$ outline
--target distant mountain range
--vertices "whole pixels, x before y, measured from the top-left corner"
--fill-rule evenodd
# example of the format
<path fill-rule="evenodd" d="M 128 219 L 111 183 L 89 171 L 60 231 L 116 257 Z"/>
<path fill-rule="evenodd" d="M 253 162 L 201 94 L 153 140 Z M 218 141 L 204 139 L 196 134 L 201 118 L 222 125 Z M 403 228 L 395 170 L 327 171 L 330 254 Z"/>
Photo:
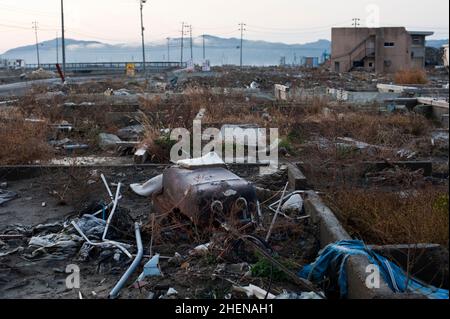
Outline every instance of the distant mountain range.
<path fill-rule="evenodd" d="M 290 44 L 261 41 L 244 40 L 243 44 L 244 54 L 244 65 L 279 65 L 281 57 L 285 57 L 287 64 L 301 63 L 302 57 L 321 57 L 326 53 L 331 53 L 331 42 L 327 40 L 319 40 L 315 42 L 303 44 Z M 112 62 L 141 61 L 142 50 L 140 45 L 128 44 L 110 44 L 94 41 L 86 41 L 71 39 L 66 39 L 66 54 L 67 62 L 81 63 L 86 62 Z M 239 64 L 240 56 L 240 39 L 234 38 L 224 38 L 208 35 L 205 38 L 206 58 L 210 60 L 212 65 Z M 146 61 L 167 61 L 170 54 L 170 61 L 181 61 L 181 39 L 170 39 L 170 51 L 166 41 L 146 45 Z M 55 63 L 57 59 L 57 42 L 59 46 L 58 58 L 61 62 L 61 38 L 39 43 L 40 59 L 41 63 Z M 11 49 L 0 56 L 4 58 L 18 58 L 23 59 L 29 64 L 37 63 L 36 44 Z M 193 54 L 195 63 L 200 64 L 203 58 L 203 37 L 193 38 Z M 190 40 L 185 38 L 184 47 L 184 62 L 191 58 Z M 427 46 L 440 47 L 449 40 L 429 40 Z"/>
<path fill-rule="evenodd" d="M 448 38 L 447 40 L 428 40 L 427 42 L 427 46 L 435 48 L 440 48 L 444 45 L 449 43 L 449 42 Z"/>
<path fill-rule="evenodd" d="M 244 52 L 243 57 L 245 65 L 278 65 L 281 57 L 285 56 L 287 63 L 299 62 L 302 56 L 320 57 L 325 52 L 330 52 L 330 40 L 320 40 L 312 43 L 291 45 L 282 43 L 275 43 L 263 41 L 244 40 L 243 45 Z M 72 39 L 66 39 L 66 54 L 67 62 L 109 62 L 142 61 L 142 50 L 139 44 L 108 44 L 95 41 L 84 41 Z M 223 38 L 207 35 L 205 38 L 206 58 L 210 60 L 212 65 L 233 64 L 239 64 L 240 58 L 240 39 L 234 38 Z M 146 61 L 167 61 L 170 53 L 170 61 L 181 61 L 181 39 L 170 39 L 170 52 L 166 41 L 146 45 Z M 61 62 L 61 38 L 39 43 L 40 59 L 41 63 L 55 63 L 57 59 L 56 47 L 58 41 L 59 47 L 58 55 Z M 37 63 L 36 44 L 11 49 L 2 54 L 2 58 L 18 58 L 23 59 L 29 64 Z M 193 50 L 194 62 L 200 64 L 203 59 L 203 38 L 193 38 Z M 184 40 L 184 61 L 189 60 L 191 56 L 190 43 L 189 39 Z"/>

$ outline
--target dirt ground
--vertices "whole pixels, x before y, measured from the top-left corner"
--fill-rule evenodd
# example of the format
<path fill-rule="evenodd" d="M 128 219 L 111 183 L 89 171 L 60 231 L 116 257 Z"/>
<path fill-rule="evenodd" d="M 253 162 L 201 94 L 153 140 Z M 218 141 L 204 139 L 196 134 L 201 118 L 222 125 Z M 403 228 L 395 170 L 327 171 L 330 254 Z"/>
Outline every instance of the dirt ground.
<path fill-rule="evenodd" d="M 285 290 L 298 293 L 303 291 L 285 274 L 281 273 L 250 247 L 237 241 L 222 229 L 210 229 L 199 235 L 195 225 L 170 225 L 164 217 L 155 228 L 149 226 L 154 212 L 151 199 L 137 196 L 129 188 L 130 183 L 142 183 L 162 173 L 168 166 L 171 143 L 164 132 L 177 127 L 191 129 L 193 120 L 202 108 L 206 109 L 203 128 L 229 124 L 279 128 L 281 142 L 279 151 L 280 159 L 298 166 L 306 176 L 308 188 L 319 192 L 354 238 L 363 239 L 375 244 L 415 244 L 417 239 L 432 241 L 448 248 L 448 214 L 441 214 L 448 204 L 448 155 L 448 130 L 438 121 L 414 109 L 388 110 L 387 106 L 377 102 L 362 105 L 333 100 L 326 92 L 327 88 L 375 92 L 377 83 L 392 83 L 394 77 L 359 72 L 336 74 L 323 69 L 277 68 L 249 68 L 244 71 L 232 68 L 214 68 L 210 76 L 198 74 L 180 74 L 176 85 L 172 85 L 172 74 L 156 75 L 145 81 L 118 77 L 113 80 L 88 81 L 80 84 L 34 86 L 26 95 L 2 105 L 0 111 L 0 132 L 4 135 L 0 147 L 0 165 L 55 165 L 60 167 L 41 168 L 38 175 L 22 174 L 18 177 L 1 166 L 0 183 L 7 182 L 5 190 L 17 193 L 19 197 L 0 207 L 0 258 L 0 298 L 66 299 L 81 298 L 107 298 L 111 289 L 130 264 L 130 259 L 116 250 L 95 248 L 87 251 L 82 239 L 72 238 L 74 243 L 63 249 L 50 248 L 37 251 L 28 244 L 33 237 L 55 234 L 78 235 L 69 222 L 85 214 L 91 214 L 110 200 L 100 177 L 103 173 L 114 191 L 119 182 L 124 185 L 118 211 L 132 229 L 132 221 L 141 221 L 145 258 L 133 279 L 142 271 L 144 262 L 155 252 L 161 254 L 160 267 L 164 276 L 152 278 L 137 285 L 129 284 L 121 291 L 121 298 L 246 298 L 232 287 L 252 284 L 279 295 Z M 317 225 L 307 220 L 278 222 L 271 240 L 272 253 L 294 274 L 305 264 L 315 261 L 319 249 Z M 255 185 L 262 210 L 265 229 L 252 229 L 251 235 L 264 238 L 273 215 L 267 206 L 277 200 L 288 179 L 286 167 L 269 176 L 260 176 L 258 166 L 233 166 L 232 171 Z M 140 134 L 123 137 L 122 142 L 133 143 L 132 147 L 103 149 L 99 138 L 100 133 L 116 134 L 131 126 L 142 126 Z M 81 289 L 67 289 L 67 265 L 80 266 Z M 288 101 L 277 101 L 273 95 L 273 84 L 290 84 L 294 98 Z M 429 176 L 421 169 L 400 169 L 394 163 L 400 161 L 431 162 L 433 167 Z M 147 166 L 123 166 L 134 163 L 133 154 L 137 147 L 146 147 L 150 155 Z M 448 73 L 429 71 L 429 87 L 440 88 L 448 82 Z M 129 229 L 113 239 L 131 245 L 131 252 L 136 253 L 134 234 Z M 387 169 L 367 171 L 367 163 L 386 163 Z M 207 253 L 197 253 L 195 247 L 211 242 Z M 84 144 L 86 149 L 72 151 L 62 146 Z M 401 214 L 393 214 L 399 201 L 406 198 Z M 259 84 L 259 91 L 247 88 L 253 80 Z M 433 203 L 421 203 L 428 193 L 432 195 Z M 71 130 L 55 128 L 64 123 L 73 126 Z M 83 156 L 84 168 L 73 166 Z M 171 287 L 179 293 L 171 296 L 166 295 Z M 152 240 L 153 229 L 160 230 Z M 412 222 L 411 211 L 419 222 Z M 119 91 L 116 96 L 108 89 Z"/>
<path fill-rule="evenodd" d="M 79 291 L 86 298 L 107 298 L 110 291 L 127 267 L 129 260 L 123 256 L 118 263 L 102 256 L 100 251 L 93 252 L 95 256 L 84 262 L 79 259 L 81 243 L 71 253 L 50 250 L 33 258 L 27 243 L 33 235 L 41 234 L 35 226 L 63 222 L 78 217 L 85 208 L 87 203 L 100 199 L 106 199 L 108 195 L 98 175 L 103 173 L 112 185 L 120 182 L 124 184 L 123 198 L 120 202 L 120 208 L 126 210 L 134 220 L 148 223 L 152 211 L 150 199 L 137 196 L 128 187 L 129 183 L 143 182 L 161 173 L 164 168 L 98 168 L 94 178 L 92 169 L 80 169 L 69 174 L 59 169 L 49 170 L 39 177 L 15 180 L 8 183 L 8 190 L 16 192 L 21 196 L 0 208 L 0 234 L 22 234 L 23 238 L 3 240 L 0 252 L 11 251 L 19 248 L 21 252 L 1 257 L 0 276 L 0 297 L 10 299 L 22 298 L 31 299 L 68 299 L 79 298 Z M 284 288 L 299 291 L 298 287 L 285 277 L 279 275 L 273 280 L 263 277 L 253 277 L 247 274 L 250 265 L 260 259 L 247 247 L 239 254 L 223 255 L 222 247 L 206 255 L 192 256 L 188 253 L 196 246 L 205 243 L 192 241 L 182 230 L 177 231 L 178 242 L 157 241 L 153 243 L 153 251 L 162 255 L 160 266 L 165 277 L 153 279 L 137 288 L 124 288 L 120 298 L 148 298 L 150 293 L 154 293 L 153 298 L 163 297 L 169 288 L 174 288 L 178 293 L 177 298 L 195 298 L 206 299 L 215 298 L 246 297 L 232 292 L 233 284 L 245 285 L 251 283 L 261 286 L 270 287 L 272 292 L 282 293 Z M 296 226 L 300 236 L 277 238 L 276 230 L 274 249 L 284 258 L 290 261 L 290 266 L 294 272 L 301 263 L 312 262 L 318 250 L 318 245 L 315 234 L 315 226 L 306 222 Z M 66 267 L 72 264 L 80 266 L 80 290 L 67 289 L 66 284 Z M 235 172 L 257 179 L 257 168 L 241 168 Z M 151 236 L 143 230 L 144 254 L 149 256 Z M 176 254 L 183 256 L 182 262 L 174 263 L 168 259 Z M 258 185 L 264 188 L 271 181 L 263 178 Z M 121 240 L 134 245 L 133 237 Z M 84 176 L 91 176 L 92 184 L 88 185 Z M 85 184 L 81 194 L 70 194 L 82 189 L 80 182 Z M 66 194 L 62 200 L 59 194 L 64 187 Z"/>

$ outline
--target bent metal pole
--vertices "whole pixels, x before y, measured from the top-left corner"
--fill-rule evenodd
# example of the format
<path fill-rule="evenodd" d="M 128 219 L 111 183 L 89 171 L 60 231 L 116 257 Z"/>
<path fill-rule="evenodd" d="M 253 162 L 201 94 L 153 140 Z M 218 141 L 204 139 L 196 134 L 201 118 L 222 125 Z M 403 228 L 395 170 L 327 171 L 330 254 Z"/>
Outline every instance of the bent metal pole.
<path fill-rule="evenodd" d="M 110 299 L 116 299 L 118 296 L 120 291 L 126 283 L 131 275 L 132 275 L 140 264 L 143 257 L 144 250 L 143 247 L 141 236 L 139 223 L 135 223 L 135 232 L 137 247 L 138 251 L 136 257 L 133 262 L 117 283 L 110 293 L 109 296 Z"/>

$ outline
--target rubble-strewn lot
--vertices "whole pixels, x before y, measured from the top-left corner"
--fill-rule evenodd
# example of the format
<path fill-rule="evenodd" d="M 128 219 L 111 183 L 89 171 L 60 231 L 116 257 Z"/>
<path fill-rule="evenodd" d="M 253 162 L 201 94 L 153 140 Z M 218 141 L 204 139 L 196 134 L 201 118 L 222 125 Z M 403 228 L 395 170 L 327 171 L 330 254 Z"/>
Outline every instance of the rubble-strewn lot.
<path fill-rule="evenodd" d="M 135 222 L 139 222 L 143 245 L 143 258 L 119 293 L 121 298 L 298 298 L 339 297 L 332 274 L 318 281 L 299 277 L 298 270 L 314 261 L 323 247 L 320 225 L 302 204 L 309 199 L 303 191 L 312 190 L 318 193 L 351 237 L 369 245 L 438 244 L 448 256 L 448 128 L 438 119 L 423 111 L 427 107 L 403 105 L 402 99 L 415 98 L 408 93 L 397 95 L 397 105 L 375 99 L 369 102 L 346 101 L 329 94 L 329 88 L 353 92 L 377 92 L 377 84 L 400 81 L 399 76 L 379 76 L 362 72 L 336 74 L 320 69 L 264 68 L 245 69 L 217 68 L 212 74 L 180 73 L 157 75 L 145 80 L 125 78 L 91 81 L 85 83 L 34 87 L 24 96 L 3 98 L 0 105 L 0 279 L 0 298 L 107 298 L 112 289 L 139 252 L 135 236 Z M 258 165 L 233 165 L 226 168 L 221 164 L 204 168 L 170 168 L 170 150 L 174 143 L 169 136 L 169 130 L 180 127 L 192 130 L 193 120 L 201 116 L 203 128 L 237 125 L 243 127 L 278 128 L 280 137 L 278 171 L 262 175 Z M 75 290 L 67 286 L 68 265 L 79 266 L 81 286 Z M 410 276 L 424 276 L 415 270 L 414 257 L 427 252 L 417 249 L 408 254 L 407 265 L 399 264 Z M 448 74 L 434 72 L 428 76 L 428 87 L 439 91 Z M 288 99 L 277 99 L 274 94 L 275 83 L 290 87 Z M 306 182 L 299 186 L 292 183 L 292 167 L 302 170 Z M 444 282 L 427 281 L 448 290 L 448 262 L 443 268 Z M 135 186 L 153 178 L 148 184 L 138 185 L 146 194 L 138 197 Z M 285 206 L 288 199 L 295 204 L 291 207 Z M 182 187 L 187 180 L 190 187 Z"/>

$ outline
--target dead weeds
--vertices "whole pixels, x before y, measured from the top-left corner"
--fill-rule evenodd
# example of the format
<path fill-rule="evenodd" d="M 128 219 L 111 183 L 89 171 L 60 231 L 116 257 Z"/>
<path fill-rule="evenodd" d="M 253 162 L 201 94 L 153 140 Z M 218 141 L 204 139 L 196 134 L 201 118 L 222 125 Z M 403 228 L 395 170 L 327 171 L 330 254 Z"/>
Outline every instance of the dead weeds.
<path fill-rule="evenodd" d="M 30 164 L 36 161 L 44 161 L 50 159 L 52 155 L 52 151 L 47 143 L 48 129 L 48 122 L 39 122 L 29 121 L 18 111 L 2 111 L 0 115 L 0 165 Z"/>
<path fill-rule="evenodd" d="M 333 209 L 337 216 L 351 236 L 363 239 L 366 243 L 382 245 L 397 244 L 432 243 L 448 246 L 449 235 L 448 231 L 449 225 L 449 196 L 447 190 L 434 187 L 427 187 L 420 189 L 399 191 L 395 192 L 387 191 L 378 188 L 364 189 L 339 189 L 325 197 L 326 201 Z"/>
<path fill-rule="evenodd" d="M 394 77 L 394 80 L 396 84 L 404 85 L 419 84 L 427 84 L 428 80 L 427 75 L 425 70 L 415 69 L 411 69 L 413 70 L 401 70 L 396 73 Z"/>

